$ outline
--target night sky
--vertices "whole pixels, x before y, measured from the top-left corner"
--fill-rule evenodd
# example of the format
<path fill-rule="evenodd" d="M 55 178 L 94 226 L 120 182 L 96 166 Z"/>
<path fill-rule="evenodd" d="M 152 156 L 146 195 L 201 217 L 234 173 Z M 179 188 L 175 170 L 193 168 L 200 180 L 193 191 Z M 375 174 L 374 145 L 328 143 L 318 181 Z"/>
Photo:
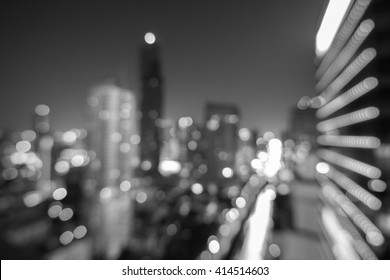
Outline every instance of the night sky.
<path fill-rule="evenodd" d="M 286 128 L 290 108 L 304 95 L 314 96 L 314 38 L 323 0 L 250 0 L 231 1 L 223 0 L 157 0 L 101 1 L 73 0 L 37 1 L 2 1 L 0 8 L 0 128 L 21 129 L 31 128 L 31 115 L 35 105 L 42 103 L 51 106 L 51 118 L 54 129 L 59 130 L 84 127 L 86 97 L 91 86 L 107 76 L 119 76 L 137 95 L 140 91 L 138 54 L 145 32 L 154 32 L 161 49 L 162 70 L 165 82 L 165 117 L 177 118 L 183 115 L 190 115 L 203 122 L 205 101 L 235 102 L 241 110 L 241 126 L 276 131 Z"/>

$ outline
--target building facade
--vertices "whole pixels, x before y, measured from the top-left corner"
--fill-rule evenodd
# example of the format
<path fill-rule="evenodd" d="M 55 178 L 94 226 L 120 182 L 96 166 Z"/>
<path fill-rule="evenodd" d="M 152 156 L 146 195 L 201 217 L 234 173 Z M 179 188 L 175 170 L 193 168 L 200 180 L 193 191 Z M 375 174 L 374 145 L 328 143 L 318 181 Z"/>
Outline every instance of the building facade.
<path fill-rule="evenodd" d="M 128 245 L 131 233 L 132 207 L 130 192 L 133 182 L 134 170 L 138 164 L 138 156 L 137 147 L 140 141 L 137 128 L 136 109 L 136 102 L 134 94 L 112 83 L 108 82 L 93 89 L 88 101 L 90 111 L 89 150 L 91 154 L 90 182 L 94 190 L 93 205 L 90 222 L 90 227 L 93 231 L 94 245 L 94 258 L 116 259 Z"/>
<path fill-rule="evenodd" d="M 218 181 L 231 178 L 234 176 L 235 168 L 235 158 L 238 147 L 238 130 L 239 114 L 238 109 L 234 104 L 207 103 L 205 111 L 206 126 L 205 129 L 205 137 L 208 144 L 207 151 L 207 161 L 208 169 L 207 176 L 212 180 L 216 180 Z"/>

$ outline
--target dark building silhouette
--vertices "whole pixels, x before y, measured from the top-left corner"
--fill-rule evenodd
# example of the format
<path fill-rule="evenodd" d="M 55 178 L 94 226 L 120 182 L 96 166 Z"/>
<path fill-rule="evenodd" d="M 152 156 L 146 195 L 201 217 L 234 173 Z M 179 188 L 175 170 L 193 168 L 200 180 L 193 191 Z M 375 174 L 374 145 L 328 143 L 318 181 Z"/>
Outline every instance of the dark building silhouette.
<path fill-rule="evenodd" d="M 159 48 L 155 41 L 155 36 L 151 33 L 147 33 L 145 36 L 145 42 L 141 50 L 141 60 L 140 64 L 141 72 L 141 98 L 140 102 L 141 122 L 141 167 L 145 172 L 152 173 L 157 172 L 159 161 L 161 145 L 161 141 L 160 124 L 162 116 L 163 102 L 163 82 L 161 72 L 159 53 Z"/>
<path fill-rule="evenodd" d="M 316 111 L 312 108 L 305 104 L 307 100 L 304 96 L 298 103 L 297 106 L 292 108 L 290 113 L 288 130 L 287 130 L 284 138 L 288 138 L 293 140 L 297 143 L 304 141 L 310 142 L 310 144 L 315 145 L 316 137 L 318 136 L 318 132 L 316 129 L 317 119 L 315 115 Z"/>

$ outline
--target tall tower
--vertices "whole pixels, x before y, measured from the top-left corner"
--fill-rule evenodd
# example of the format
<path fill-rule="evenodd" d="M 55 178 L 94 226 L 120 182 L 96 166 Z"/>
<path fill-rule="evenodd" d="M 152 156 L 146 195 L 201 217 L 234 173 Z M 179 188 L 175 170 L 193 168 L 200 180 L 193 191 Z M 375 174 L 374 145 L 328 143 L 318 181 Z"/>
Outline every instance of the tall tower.
<path fill-rule="evenodd" d="M 162 116 L 163 98 L 163 91 L 162 93 L 163 81 L 161 75 L 159 53 L 159 49 L 156 43 L 156 36 L 152 33 L 145 33 L 145 42 L 141 50 L 141 80 L 142 92 L 140 108 L 141 112 L 141 168 L 145 171 L 151 173 L 156 172 L 159 164 L 159 160 L 161 145 L 161 139 L 160 124 Z"/>
<path fill-rule="evenodd" d="M 50 133 L 50 126 L 49 117 L 50 109 L 47 105 L 41 104 L 35 107 L 33 118 L 33 122 L 35 132 L 37 136 L 36 141 L 36 146 L 35 148 L 41 159 L 42 163 L 42 172 L 41 176 L 38 181 L 38 188 L 46 194 L 50 192 L 51 190 L 50 184 L 52 167 L 52 151 L 54 143 L 53 138 Z"/>
<path fill-rule="evenodd" d="M 207 103 L 205 112 L 206 116 L 206 137 L 208 144 L 207 163 L 208 161 L 208 177 L 219 182 L 220 180 L 232 178 L 234 176 L 235 162 L 235 156 L 237 152 L 238 142 L 237 135 L 237 131 L 239 119 L 239 114 L 238 109 L 234 104 L 214 103 Z"/>
<path fill-rule="evenodd" d="M 133 183 L 133 170 L 138 163 L 137 150 L 137 145 L 140 141 L 137 133 L 136 114 L 136 103 L 134 94 L 117 86 L 113 83 L 109 82 L 93 89 L 88 101 L 90 108 L 91 115 L 89 136 L 90 140 L 90 151 L 93 159 L 91 163 L 90 178 L 95 189 L 94 206 L 91 215 L 91 225 L 94 241 L 94 254 L 96 258 L 114 259 L 119 257 L 120 254 L 129 244 L 132 215 L 130 189 Z"/>

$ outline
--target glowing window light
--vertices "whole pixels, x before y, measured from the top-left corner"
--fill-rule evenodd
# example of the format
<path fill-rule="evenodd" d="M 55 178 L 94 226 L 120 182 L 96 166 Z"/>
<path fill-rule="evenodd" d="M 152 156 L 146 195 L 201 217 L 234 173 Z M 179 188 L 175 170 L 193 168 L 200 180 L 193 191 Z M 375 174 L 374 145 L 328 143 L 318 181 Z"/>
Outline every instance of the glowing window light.
<path fill-rule="evenodd" d="M 362 109 L 343 115 L 324 121 L 318 123 L 316 127 L 318 131 L 324 132 L 338 128 L 348 126 L 353 124 L 362 122 L 377 118 L 375 117 L 378 117 L 380 112 L 378 108 L 374 107 L 368 107 L 363 109 Z"/>
<path fill-rule="evenodd" d="M 107 187 L 106 187 L 102 189 L 101 188 L 100 195 L 100 199 L 103 201 L 107 201 L 111 200 L 112 196 L 112 192 L 111 188 Z"/>
<path fill-rule="evenodd" d="M 239 129 L 239 134 L 238 132 L 241 141 L 249 141 L 251 137 L 251 133 L 249 129 L 247 128 L 243 128 Z"/>
<path fill-rule="evenodd" d="M 271 244 L 269 247 L 269 253 L 270 253 L 272 257 L 277 258 L 281 255 L 281 251 L 280 247 L 276 244 Z"/>
<path fill-rule="evenodd" d="M 115 132 L 111 134 L 110 137 L 111 141 L 115 143 L 119 143 L 122 139 L 122 134 L 118 132 Z"/>
<path fill-rule="evenodd" d="M 137 193 L 136 197 L 136 201 L 141 204 L 145 202 L 146 202 L 147 198 L 147 194 L 144 192 L 141 192 Z"/>
<path fill-rule="evenodd" d="M 318 137 L 317 138 L 317 143 L 323 145 L 329 146 L 346 147 L 359 148 L 374 149 L 379 147 L 381 143 L 380 139 L 376 137 L 368 136 L 352 136 L 330 135 L 322 135 Z"/>
<path fill-rule="evenodd" d="M 368 164 L 335 152 L 329 150 L 323 149 L 318 150 L 318 156 L 323 159 L 327 161 L 357 173 L 367 177 L 371 179 L 376 179 L 381 176 L 381 172 L 379 168 L 373 166 Z"/>
<path fill-rule="evenodd" d="M 275 134 L 273 132 L 269 131 L 268 131 L 263 134 L 263 138 L 267 141 L 269 141 L 274 138 L 275 138 Z"/>
<path fill-rule="evenodd" d="M 21 138 L 26 141 L 30 141 L 30 142 L 35 140 L 36 138 L 36 132 L 32 130 L 26 130 L 21 133 Z"/>
<path fill-rule="evenodd" d="M 28 141 L 22 140 L 24 141 L 20 141 L 16 143 L 16 150 L 21 153 L 25 153 L 29 151 L 31 148 L 31 143 Z"/>
<path fill-rule="evenodd" d="M 209 251 L 213 254 L 217 254 L 219 252 L 220 248 L 220 243 L 216 240 L 211 240 L 208 245 L 208 247 Z"/>
<path fill-rule="evenodd" d="M 231 231 L 230 227 L 228 225 L 224 224 L 219 227 L 219 232 L 221 235 L 221 236 L 225 237 L 230 235 Z"/>
<path fill-rule="evenodd" d="M 67 161 L 61 160 L 57 162 L 56 162 L 54 167 L 55 171 L 59 173 L 60 174 L 66 174 L 70 169 L 70 165 Z"/>
<path fill-rule="evenodd" d="M 315 89 L 318 91 L 322 91 L 340 72 L 350 60 L 367 37 L 373 29 L 375 25 L 373 21 L 369 19 L 362 22 L 344 48 L 334 60 L 330 66 L 317 84 Z"/>
<path fill-rule="evenodd" d="M 67 245 L 72 242 L 72 241 L 74 237 L 73 233 L 69 231 L 65 231 L 67 232 L 62 233 L 59 239 L 59 240 L 62 245 Z"/>
<path fill-rule="evenodd" d="M 85 161 L 83 156 L 81 155 L 75 155 L 71 158 L 71 162 L 72 166 L 77 167 L 79 167 L 83 165 Z"/>
<path fill-rule="evenodd" d="M 346 196 L 332 183 L 328 179 L 327 181 L 321 180 L 320 183 L 322 186 L 322 192 L 333 201 L 339 205 L 344 211 L 361 230 L 366 234 L 366 238 L 369 243 L 375 246 L 381 246 L 384 242 L 384 238 L 381 232 L 368 218 L 350 199 Z"/>
<path fill-rule="evenodd" d="M 70 220 L 73 216 L 74 213 L 72 209 L 70 208 L 66 208 L 64 209 L 60 212 L 59 217 L 61 221 L 66 221 Z"/>
<path fill-rule="evenodd" d="M 206 125 L 209 130 L 212 131 L 216 131 L 220 126 L 220 121 L 219 119 L 211 118 L 211 119 L 207 121 Z"/>
<path fill-rule="evenodd" d="M 14 152 L 10 157 L 11 162 L 16 165 L 22 164 L 26 162 L 27 155 L 24 153 L 18 152 Z M 13 170 L 15 168 L 8 168 L 4 170 L 7 174 L 10 170 Z M 16 179 L 17 173 L 18 173 L 16 169 L 15 169 L 16 170 L 11 173 L 16 175 L 14 176 Z M 9 177 L 3 175 L 6 180 L 11 180 L 6 178 L 7 177 Z M 5 170 L 9 170 L 9 171 L 7 171 Z M 13 177 L 12 175 L 11 177 Z"/>
<path fill-rule="evenodd" d="M 120 184 L 120 186 L 119 186 L 121 191 L 126 192 L 130 190 L 131 188 L 131 182 L 126 180 L 124 182 L 123 180 Z"/>
<path fill-rule="evenodd" d="M 178 231 L 178 229 L 176 225 L 174 224 L 169 224 L 166 229 L 167 235 L 172 237 L 172 236 L 176 235 L 176 234 Z"/>
<path fill-rule="evenodd" d="M 200 256 L 200 259 L 203 260 L 211 260 L 211 256 L 212 257 L 209 251 L 203 251 Z"/>
<path fill-rule="evenodd" d="M 287 184 L 281 183 L 283 184 L 279 184 L 277 187 L 277 192 L 281 195 L 288 195 L 290 192 L 290 186 Z"/>
<path fill-rule="evenodd" d="M 65 198 L 67 194 L 67 190 L 64 188 L 57 188 L 53 193 L 52 195 L 55 200 L 61 200 Z"/>
<path fill-rule="evenodd" d="M 146 160 L 142 162 L 141 165 L 142 170 L 147 171 L 151 169 L 152 167 L 152 162 L 150 160 Z"/>
<path fill-rule="evenodd" d="M 130 142 L 135 145 L 138 145 L 140 142 L 140 136 L 138 135 L 132 135 L 130 138 Z"/>
<path fill-rule="evenodd" d="M 380 200 L 355 182 L 342 173 L 335 169 L 331 167 L 329 172 L 326 175 L 330 178 L 340 186 L 363 203 L 368 207 L 373 210 L 378 210 L 381 208 L 382 204 Z"/>
<path fill-rule="evenodd" d="M 351 9 L 347 17 L 336 36 L 329 50 L 326 54 L 319 67 L 315 75 L 317 78 L 321 77 L 329 65 L 340 51 L 345 44 L 345 43 L 350 37 L 352 33 L 356 28 L 356 27 L 366 10 L 371 1 L 372 0 L 357 0 Z"/>
<path fill-rule="evenodd" d="M 320 162 L 316 164 L 316 171 L 321 174 L 327 174 L 329 172 L 330 168 L 330 167 L 327 163 L 323 162 Z"/>
<path fill-rule="evenodd" d="M 316 112 L 316 116 L 320 118 L 324 118 L 335 112 L 340 109 L 369 92 L 373 89 L 378 85 L 378 80 L 373 77 L 369 77 L 364 80 L 347 91 L 330 102 L 321 108 Z"/>
<path fill-rule="evenodd" d="M 77 139 L 77 135 L 75 131 L 73 130 L 68 130 L 70 131 L 66 131 L 62 136 L 62 140 L 66 143 L 70 145 L 75 143 Z"/>
<path fill-rule="evenodd" d="M 121 143 L 119 147 L 120 152 L 122 153 L 126 153 L 130 152 L 131 148 L 130 144 L 128 143 Z"/>
<path fill-rule="evenodd" d="M 263 168 L 263 163 L 260 159 L 256 159 L 256 158 L 252 160 L 250 164 L 251 164 L 251 167 L 255 169 L 259 169 Z"/>
<path fill-rule="evenodd" d="M 320 96 L 324 98 L 326 103 L 329 101 L 346 85 L 363 69 L 374 59 L 377 53 L 374 48 L 368 48 L 363 51 L 349 66 L 345 68 L 345 69 L 328 87 L 322 92 Z"/>
<path fill-rule="evenodd" d="M 229 167 L 226 167 L 222 169 L 222 174 L 224 178 L 232 178 L 234 174 L 233 169 Z"/>
<path fill-rule="evenodd" d="M 74 229 L 73 234 L 75 239 L 79 239 L 83 238 L 86 234 L 87 232 L 87 228 L 85 226 L 81 225 L 79 226 L 78 226 Z"/>
<path fill-rule="evenodd" d="M 330 0 L 326 10 L 319 29 L 316 36 L 316 55 L 320 56 L 324 55 L 328 50 L 332 43 L 336 34 L 349 7 L 351 0 Z"/>
<path fill-rule="evenodd" d="M 145 34 L 144 39 L 146 43 L 151 45 L 155 43 L 156 39 L 155 35 L 153 33 L 149 32 Z"/>
<path fill-rule="evenodd" d="M 194 183 L 193 185 L 192 183 L 191 190 L 194 194 L 200 194 L 202 193 L 204 188 L 203 187 L 202 185 L 198 183 Z"/>
<path fill-rule="evenodd" d="M 233 124 L 237 124 L 239 120 L 238 116 L 235 114 L 229 114 L 224 116 L 224 120 L 226 123 Z"/>
<path fill-rule="evenodd" d="M 179 173 L 181 169 L 181 165 L 178 161 L 170 160 L 165 160 L 161 161 L 158 168 L 160 173 L 165 176 L 169 176 L 170 175 Z"/>
<path fill-rule="evenodd" d="M 47 116 L 50 112 L 50 108 L 46 105 L 42 104 L 35 106 L 35 113 L 40 116 Z"/>
<path fill-rule="evenodd" d="M 113 168 L 115 169 L 110 170 L 109 172 L 109 176 L 110 178 L 115 180 L 119 178 L 121 173 L 119 169 Z"/>
<path fill-rule="evenodd" d="M 269 185 L 267 186 L 266 186 L 264 194 L 266 197 L 268 199 L 272 201 L 276 199 L 277 193 L 276 194 L 276 189 L 273 185 Z"/>
<path fill-rule="evenodd" d="M 246 202 L 245 198 L 244 198 L 240 196 L 240 197 L 237 198 L 235 202 L 238 208 L 244 208 L 246 206 Z"/>
<path fill-rule="evenodd" d="M 190 117 L 181 117 L 178 122 L 178 123 L 181 128 L 185 128 L 191 126 L 193 123 L 193 119 Z"/>
<path fill-rule="evenodd" d="M 226 214 L 225 217 L 228 222 L 233 222 L 238 219 L 240 215 L 238 210 L 235 208 L 230 209 Z"/>
<path fill-rule="evenodd" d="M 187 144 L 189 150 L 193 151 L 197 149 L 198 145 L 196 142 L 196 141 L 191 140 L 188 144 L 188 146 Z"/>
<path fill-rule="evenodd" d="M 48 210 L 48 215 L 50 218 L 54 218 L 58 217 L 62 210 L 62 207 L 59 205 L 55 205 L 51 206 Z"/>
<path fill-rule="evenodd" d="M 32 191 L 27 193 L 23 196 L 23 201 L 26 206 L 30 208 L 35 206 L 42 202 L 43 201 L 43 197 L 42 194 L 36 191 Z"/>
<path fill-rule="evenodd" d="M 311 98 L 307 96 L 302 96 L 304 97 L 301 97 L 297 104 L 297 108 L 303 110 L 307 109 L 309 107 Z"/>
<path fill-rule="evenodd" d="M 109 120 L 111 116 L 110 112 L 107 110 L 100 110 L 98 114 L 99 119 L 105 121 Z"/>

